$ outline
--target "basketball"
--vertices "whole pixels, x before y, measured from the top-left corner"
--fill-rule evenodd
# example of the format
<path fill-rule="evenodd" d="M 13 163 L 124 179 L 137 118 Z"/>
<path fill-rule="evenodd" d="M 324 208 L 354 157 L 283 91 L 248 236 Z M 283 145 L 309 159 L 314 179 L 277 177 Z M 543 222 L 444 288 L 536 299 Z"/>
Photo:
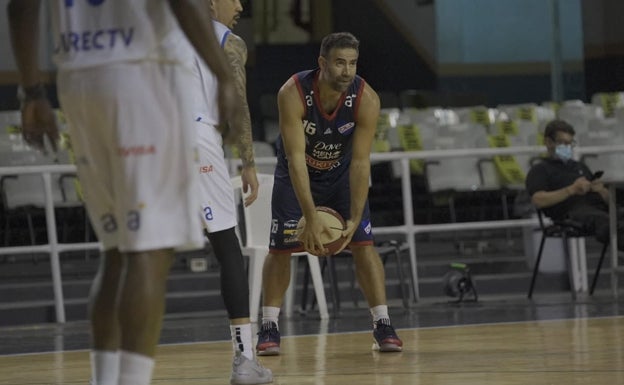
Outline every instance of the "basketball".
<path fill-rule="evenodd" d="M 318 216 L 323 222 L 328 227 L 331 229 L 331 234 L 324 232 L 320 235 L 324 246 L 328 251 L 328 255 L 321 255 L 321 257 L 334 255 L 340 248 L 344 242 L 344 237 L 342 236 L 342 232 L 346 227 L 346 223 L 340 214 L 336 211 L 328 207 L 322 206 L 317 206 L 316 208 Z M 305 218 L 302 216 L 297 225 L 297 233 L 305 226 Z"/>

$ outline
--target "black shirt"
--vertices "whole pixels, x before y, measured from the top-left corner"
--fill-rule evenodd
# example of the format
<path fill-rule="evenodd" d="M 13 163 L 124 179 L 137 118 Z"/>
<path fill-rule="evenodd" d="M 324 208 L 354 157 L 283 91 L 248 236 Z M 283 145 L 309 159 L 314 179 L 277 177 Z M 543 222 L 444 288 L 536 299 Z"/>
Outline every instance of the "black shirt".
<path fill-rule="evenodd" d="M 556 158 L 546 158 L 531 168 L 526 178 L 525 184 L 527 192 L 531 196 L 539 191 L 553 191 L 561 189 L 570 185 L 577 179 L 583 176 L 591 180 L 592 174 L 588 167 L 583 163 L 572 160 L 564 162 Z M 567 213 L 573 208 L 581 206 L 589 206 L 607 210 L 607 207 L 600 194 L 591 191 L 584 195 L 577 195 L 571 196 L 566 200 L 543 210 L 546 215 L 556 219 L 565 218 Z"/>

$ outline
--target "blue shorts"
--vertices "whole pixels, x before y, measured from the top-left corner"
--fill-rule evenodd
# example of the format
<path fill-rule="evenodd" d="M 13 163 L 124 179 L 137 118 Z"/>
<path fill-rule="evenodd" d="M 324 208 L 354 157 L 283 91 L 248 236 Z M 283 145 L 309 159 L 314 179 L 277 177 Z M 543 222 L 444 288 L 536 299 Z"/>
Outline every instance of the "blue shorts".
<path fill-rule="evenodd" d="M 302 213 L 289 177 L 275 177 L 272 195 L 272 218 L 269 251 L 274 252 L 292 252 L 303 251 L 302 245 L 298 241 L 296 237 L 296 227 Z M 347 177 L 345 182 L 331 183 L 317 183 L 311 182 L 312 195 L 316 206 L 325 206 L 334 209 L 346 219 L 350 218 L 350 192 Z M 370 211 L 367 199 L 364 208 L 361 221 L 349 245 L 373 245 L 372 227 L 370 219 Z"/>

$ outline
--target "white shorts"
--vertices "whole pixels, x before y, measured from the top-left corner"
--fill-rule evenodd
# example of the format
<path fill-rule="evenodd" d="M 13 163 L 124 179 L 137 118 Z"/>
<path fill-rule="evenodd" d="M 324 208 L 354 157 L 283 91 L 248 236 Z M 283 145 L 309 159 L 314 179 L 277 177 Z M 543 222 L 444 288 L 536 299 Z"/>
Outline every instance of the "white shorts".
<path fill-rule="evenodd" d="M 143 251 L 167 248 L 183 249 L 200 248 L 204 243 L 197 211 L 199 203 L 197 185 L 196 131 L 188 118 L 192 113 L 188 109 L 183 90 L 188 89 L 194 80 L 190 72 L 174 65 L 151 62 L 133 62 L 59 73 L 58 86 L 59 98 L 69 125 L 71 140 L 87 209 L 98 238 L 106 249 L 117 248 L 121 251 Z"/>
<path fill-rule="evenodd" d="M 199 188 L 200 194 L 203 225 L 209 233 L 225 230 L 236 226 L 237 222 L 233 190 L 223 152 L 221 135 L 214 126 L 201 122 L 195 122 L 198 133 L 198 152 L 200 165 L 198 169 L 200 177 Z"/>

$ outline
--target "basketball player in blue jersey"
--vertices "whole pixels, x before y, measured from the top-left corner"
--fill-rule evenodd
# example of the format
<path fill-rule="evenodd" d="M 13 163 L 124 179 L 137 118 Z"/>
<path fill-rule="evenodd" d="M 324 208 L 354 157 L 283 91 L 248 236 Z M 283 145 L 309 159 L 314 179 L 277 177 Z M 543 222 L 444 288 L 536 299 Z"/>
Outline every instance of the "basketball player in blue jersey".
<path fill-rule="evenodd" d="M 236 112 L 231 71 L 210 27 L 201 17 L 202 13 L 190 0 L 137 0 L 129 1 L 103 0 L 57 0 L 49 2 L 52 13 L 55 60 L 59 69 L 57 80 L 59 99 L 67 119 L 86 205 L 92 223 L 104 250 L 99 269 L 91 291 L 90 308 L 92 339 L 92 385 L 149 385 L 154 367 L 154 357 L 160 334 L 165 302 L 166 280 L 176 249 L 204 246 L 197 211 L 199 204 L 195 156 L 196 141 L 194 128 L 188 121 L 190 103 L 185 96 L 185 90 L 192 86 L 191 63 L 178 55 L 178 42 L 188 39 L 218 78 L 220 117 L 229 118 Z M 59 134 L 40 77 L 38 50 L 40 0 L 10 0 L 8 7 L 12 45 L 20 75 L 23 135 L 27 143 L 42 149 L 45 136 L 55 142 Z"/>
<path fill-rule="evenodd" d="M 378 94 L 356 73 L 360 42 L 350 33 L 333 33 L 323 39 L 318 60 L 319 69 L 296 73 L 278 91 L 280 138 L 277 143 L 277 162 L 272 202 L 272 227 L 268 254 L 263 271 L 263 318 L 256 348 L 258 355 L 274 355 L 280 353 L 280 336 L 278 326 L 278 318 L 284 295 L 289 283 L 291 253 L 304 249 L 315 255 L 324 255 L 326 251 L 321 242 L 321 233 L 329 230 L 317 217 L 316 206 L 327 206 L 336 210 L 346 219 L 345 243 L 352 251 L 358 280 L 369 306 L 373 321 L 373 335 L 376 348 L 383 352 L 402 351 L 402 343 L 390 322 L 386 302 L 384 269 L 379 256 L 374 247 L 367 196 L 370 171 L 370 152 L 380 109 Z M 299 219 L 303 214 L 306 224 L 297 238 L 293 235 Z"/>
<path fill-rule="evenodd" d="M 217 128 L 219 117 L 214 101 L 217 80 L 200 58 L 196 58 L 194 71 L 197 87 L 187 92 L 197 92 L 195 99 L 199 103 L 195 106 L 193 119 L 198 136 L 198 154 L 201 165 L 198 169 L 201 206 L 201 215 L 206 233 L 220 266 L 221 293 L 230 321 L 230 331 L 234 354 L 230 384 L 263 384 L 272 382 L 272 372 L 261 365 L 255 357 L 250 317 L 248 280 L 239 241 L 235 232 L 237 213 L 227 165 L 224 158 L 221 135 Z M 246 205 L 252 204 L 257 197 L 258 187 L 252 143 L 251 120 L 246 95 L 246 70 L 247 48 L 245 42 L 231 31 L 243 9 L 239 0 L 210 0 L 212 23 L 216 36 L 222 47 L 233 71 L 237 100 L 241 108 L 241 112 L 226 122 L 229 132 L 236 134 L 238 151 L 242 161 L 241 176 Z"/>

